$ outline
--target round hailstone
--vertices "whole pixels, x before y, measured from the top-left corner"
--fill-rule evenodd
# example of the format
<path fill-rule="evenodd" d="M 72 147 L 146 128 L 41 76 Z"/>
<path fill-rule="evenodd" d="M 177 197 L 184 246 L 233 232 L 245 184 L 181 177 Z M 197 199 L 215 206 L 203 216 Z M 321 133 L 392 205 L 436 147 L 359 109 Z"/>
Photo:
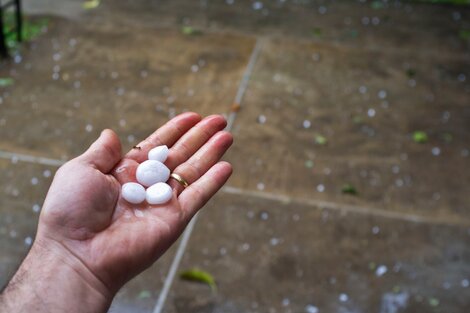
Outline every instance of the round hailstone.
<path fill-rule="evenodd" d="M 151 160 L 155 160 L 163 163 L 167 159 L 169 152 L 169 150 L 167 146 L 165 145 L 161 145 L 163 146 L 158 146 L 150 150 L 148 154 L 148 159 Z"/>
<path fill-rule="evenodd" d="M 154 160 L 146 160 L 137 167 L 136 174 L 136 178 L 139 183 L 146 187 L 148 187 L 160 182 L 165 182 L 169 179 L 170 171 L 164 164 L 158 161 Z"/>
<path fill-rule="evenodd" d="M 144 187 L 141 185 L 137 183 L 131 182 L 123 184 L 122 187 L 122 197 L 128 202 L 133 204 L 137 204 L 141 203 L 145 200 L 146 196 L 146 192 Z"/>
<path fill-rule="evenodd" d="M 146 199 L 148 203 L 154 205 L 159 204 L 163 204 L 169 201 L 172 197 L 172 189 L 168 184 L 161 182 L 160 182 L 153 185 L 147 189 L 146 194 Z"/>

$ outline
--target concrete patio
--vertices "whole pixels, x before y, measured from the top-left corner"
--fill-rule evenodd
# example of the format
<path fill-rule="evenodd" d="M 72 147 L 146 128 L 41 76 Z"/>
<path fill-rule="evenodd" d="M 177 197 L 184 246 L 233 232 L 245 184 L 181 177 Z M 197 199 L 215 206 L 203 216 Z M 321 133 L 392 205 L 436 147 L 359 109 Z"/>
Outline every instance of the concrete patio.
<path fill-rule="evenodd" d="M 0 77 L 13 77 L 15 84 L 0 88 L 0 287 L 6 284 L 33 242 L 38 213 L 57 166 L 83 151 L 105 127 L 114 129 L 121 138 L 126 151 L 173 115 L 190 110 L 206 115 L 220 112 L 230 118 L 235 142 L 226 159 L 234 165 L 234 173 L 227 185 L 201 212 L 185 248 L 177 243 L 159 262 L 123 287 L 109 312 L 152 312 L 165 284 L 170 287 L 161 312 L 300 312 L 379 313 L 462 312 L 470 311 L 470 41 L 458 35 L 461 30 L 470 29 L 470 6 L 434 5 L 409 2 L 357 1 L 102 1 L 95 10 L 83 10 L 82 1 L 24 0 L 25 10 L 32 20 L 47 16 L 49 23 L 43 34 L 25 44 L 12 60 L 0 62 Z M 177 273 L 196 266 L 214 275 L 219 291 L 167 275 L 173 263 Z M 413 141 L 413 131 L 425 131 L 430 139 L 423 144 Z M 184 248 L 182 263 L 175 263 L 175 252 Z M 239 107 L 234 105 L 236 94 L 244 91 Z M 242 83 L 245 73 L 250 77 L 245 91 Z M 346 183 L 354 188 L 349 193 L 344 190 Z"/>

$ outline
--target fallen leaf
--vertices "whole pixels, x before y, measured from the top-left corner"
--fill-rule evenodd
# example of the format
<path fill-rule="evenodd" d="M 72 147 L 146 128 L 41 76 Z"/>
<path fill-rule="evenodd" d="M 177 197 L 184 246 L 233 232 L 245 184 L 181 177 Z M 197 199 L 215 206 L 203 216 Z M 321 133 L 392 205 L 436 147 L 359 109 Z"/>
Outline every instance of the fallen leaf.
<path fill-rule="evenodd" d="M 439 299 L 432 297 L 428 300 L 430 306 L 435 307 L 439 306 L 440 301 L 439 300 Z"/>
<path fill-rule="evenodd" d="M 321 28 L 313 28 L 312 31 L 312 35 L 316 37 L 320 37 L 322 36 L 322 32 Z"/>
<path fill-rule="evenodd" d="M 447 133 L 442 133 L 441 136 L 442 140 L 446 142 L 447 143 L 451 143 L 453 140 L 453 135 L 451 133 L 445 132 Z"/>
<path fill-rule="evenodd" d="M 152 297 L 151 296 L 151 292 L 147 290 L 142 290 L 137 297 L 139 299 L 143 299 Z"/>
<path fill-rule="evenodd" d="M 361 124 L 363 122 L 363 118 L 361 116 L 357 115 L 356 115 L 352 117 L 352 120 L 354 124 Z"/>
<path fill-rule="evenodd" d="M 469 40 L 470 38 L 470 30 L 464 29 L 463 29 L 459 31 L 459 38 L 461 38 L 463 40 Z"/>
<path fill-rule="evenodd" d="M 11 78 L 0 78 L 0 87 L 6 87 L 10 86 L 14 84 L 14 80 Z"/>
<path fill-rule="evenodd" d="M 241 106 L 239 103 L 233 103 L 231 107 L 231 110 L 229 111 L 234 112 L 238 112 L 240 110 Z"/>
<path fill-rule="evenodd" d="M 326 145 L 328 141 L 327 138 L 319 134 L 318 133 L 315 137 L 315 143 L 319 145 Z"/>
<path fill-rule="evenodd" d="M 415 131 L 412 136 L 413 136 L 413 140 L 417 143 L 426 143 L 428 140 L 428 135 L 423 131 Z"/>
<path fill-rule="evenodd" d="M 181 33 L 185 35 L 190 36 L 198 35 L 202 34 L 202 31 L 199 30 L 194 28 L 195 27 L 187 26 L 183 26 L 181 29 Z"/>
<path fill-rule="evenodd" d="M 355 187 L 351 184 L 348 183 L 344 185 L 343 186 L 341 190 L 343 194 L 357 195 L 358 193 Z"/>
<path fill-rule="evenodd" d="M 196 268 L 194 268 L 180 273 L 180 278 L 184 280 L 197 282 L 206 284 L 211 287 L 211 288 L 214 292 L 217 288 L 215 281 L 213 277 L 210 273 L 204 271 Z"/>
<path fill-rule="evenodd" d="M 97 8 L 100 4 L 100 0 L 88 0 L 90 1 L 85 1 L 82 5 L 83 9 L 84 9 L 88 10 Z"/>
<path fill-rule="evenodd" d="M 380 9 L 384 8 L 384 3 L 381 1 L 373 1 L 371 4 L 371 8 L 376 9 Z"/>
<path fill-rule="evenodd" d="M 406 75 L 410 78 L 411 78 L 415 77 L 416 73 L 416 70 L 415 70 L 411 68 L 410 68 L 406 70 Z"/>

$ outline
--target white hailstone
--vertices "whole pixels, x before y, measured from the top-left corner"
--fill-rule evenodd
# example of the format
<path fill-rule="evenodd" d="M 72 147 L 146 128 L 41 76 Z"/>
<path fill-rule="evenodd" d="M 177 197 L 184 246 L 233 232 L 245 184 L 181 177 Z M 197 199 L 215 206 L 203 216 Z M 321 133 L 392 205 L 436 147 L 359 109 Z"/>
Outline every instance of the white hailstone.
<path fill-rule="evenodd" d="M 339 296 L 339 298 L 340 302 L 344 302 L 348 301 L 349 298 L 347 294 L 343 293 L 342 292 Z"/>
<path fill-rule="evenodd" d="M 28 236 L 28 238 L 27 236 L 24 240 L 24 242 L 26 246 L 30 246 L 32 243 L 32 238 Z"/>
<path fill-rule="evenodd" d="M 33 212 L 37 213 L 39 212 L 41 208 L 39 204 L 34 204 L 32 208 Z"/>
<path fill-rule="evenodd" d="M 305 312 L 308 313 L 318 313 L 319 311 L 319 309 L 315 306 L 310 304 L 305 307 Z"/>
<path fill-rule="evenodd" d="M 52 174 L 50 170 L 46 170 L 43 172 L 43 176 L 47 178 L 51 176 Z"/>
<path fill-rule="evenodd" d="M 376 276 L 380 277 L 384 275 L 388 270 L 388 268 L 384 265 L 379 265 L 381 266 L 377 267 L 376 272 L 375 271 Z"/>
<path fill-rule="evenodd" d="M 169 201 L 172 197 L 172 189 L 168 184 L 161 182 L 160 182 L 153 185 L 147 189 L 146 194 L 146 199 L 148 203 L 153 205 L 158 204 L 163 204 Z"/>
<path fill-rule="evenodd" d="M 387 92 L 384 90 L 380 90 L 378 93 L 378 97 L 381 99 L 385 99 L 387 96 Z"/>
<path fill-rule="evenodd" d="M 441 151 L 442 150 L 438 147 L 433 147 L 431 151 L 434 156 L 436 156 L 440 155 Z"/>
<path fill-rule="evenodd" d="M 263 3 L 259 1 L 257 1 L 253 3 L 252 6 L 253 10 L 261 10 L 263 7 Z"/>
<path fill-rule="evenodd" d="M 136 178 L 139 183 L 146 187 L 149 187 L 157 183 L 161 182 L 165 182 L 169 179 L 170 171 L 163 163 L 155 160 L 146 160 L 137 167 L 136 174 Z"/>
<path fill-rule="evenodd" d="M 128 202 L 133 204 L 137 204 L 141 203 L 145 200 L 146 196 L 146 192 L 144 187 L 141 185 L 137 183 L 131 182 L 123 184 L 122 187 L 122 197 Z"/>
<path fill-rule="evenodd" d="M 167 146 L 165 145 L 161 145 L 163 146 L 158 146 L 150 150 L 148 154 L 148 159 L 151 160 L 155 160 L 163 163 L 167 159 L 169 152 L 169 150 Z"/>

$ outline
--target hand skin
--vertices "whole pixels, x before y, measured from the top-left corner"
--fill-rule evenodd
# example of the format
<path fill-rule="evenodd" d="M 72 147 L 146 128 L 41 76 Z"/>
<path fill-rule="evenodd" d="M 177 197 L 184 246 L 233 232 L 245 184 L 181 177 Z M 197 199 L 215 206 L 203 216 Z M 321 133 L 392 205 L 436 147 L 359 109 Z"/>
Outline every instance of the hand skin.
<path fill-rule="evenodd" d="M 185 113 L 174 118 L 137 146 L 141 149 L 133 149 L 122 158 L 120 141 L 112 130 L 105 130 L 86 152 L 62 166 L 57 172 L 48 193 L 41 212 L 36 238 L 28 255 L 0 297 L 0 312 L 106 312 L 117 291 L 130 279 L 154 263 L 175 241 L 193 216 L 217 191 L 227 181 L 232 171 L 230 163 L 219 161 L 232 142 L 232 135 L 221 130 L 227 125 L 221 116 L 210 116 L 202 120 L 196 113 Z M 135 180 L 135 171 L 138 164 L 146 159 L 147 152 L 152 148 L 164 144 L 170 146 L 170 154 L 165 164 L 188 181 L 191 185 L 184 190 L 174 179 L 169 182 L 174 192 L 173 197 L 167 204 L 152 206 L 147 204 L 131 205 L 120 197 L 121 184 Z"/>

